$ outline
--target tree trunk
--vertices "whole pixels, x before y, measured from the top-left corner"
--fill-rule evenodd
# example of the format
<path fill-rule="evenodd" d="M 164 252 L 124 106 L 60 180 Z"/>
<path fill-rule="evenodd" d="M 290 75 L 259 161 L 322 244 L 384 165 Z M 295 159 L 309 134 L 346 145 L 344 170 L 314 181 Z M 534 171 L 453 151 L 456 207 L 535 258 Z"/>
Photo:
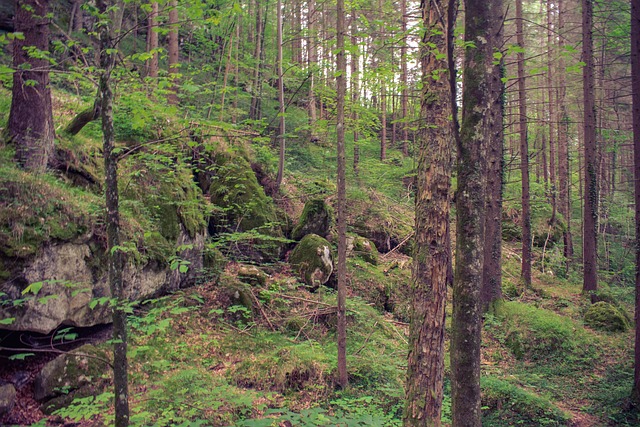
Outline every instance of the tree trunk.
<path fill-rule="evenodd" d="M 522 224 L 522 253 L 521 274 L 525 287 L 531 287 L 531 251 L 532 239 L 531 234 L 530 201 L 529 170 L 528 142 L 527 127 L 527 110 L 524 62 L 524 40 L 522 6 L 522 0 L 516 0 L 516 33 L 517 43 L 521 48 L 517 54 L 518 91 L 519 105 L 519 126 L 520 144 L 522 196 L 522 213 L 521 218 Z"/>
<path fill-rule="evenodd" d="M 583 130 L 584 134 L 584 180 L 583 259 L 584 269 L 583 292 L 594 292 L 597 288 L 597 213 L 598 199 L 597 176 L 596 138 L 595 87 L 592 31 L 593 7 L 592 0 L 582 0 L 582 42 L 583 46 L 582 60 L 585 64 L 583 70 L 584 124 Z"/>
<path fill-rule="evenodd" d="M 277 18 L 277 74 L 278 78 L 279 124 L 278 138 L 279 142 L 279 159 L 277 176 L 276 181 L 276 191 L 278 191 L 283 180 L 285 156 L 285 145 L 286 141 L 285 136 L 285 101 L 284 94 L 283 71 L 283 33 L 282 4 L 281 0 L 277 0 L 276 8 Z"/>
<path fill-rule="evenodd" d="M 548 67 L 547 74 L 548 98 L 549 112 L 548 110 L 549 136 L 549 160 L 550 182 L 552 213 L 551 224 L 555 223 L 557 208 L 556 196 L 557 192 L 556 165 L 556 140 L 557 134 L 555 129 L 557 120 L 556 107 L 555 90 L 553 86 L 553 67 L 554 41 L 552 9 L 553 5 L 551 1 L 547 1 L 547 36 L 548 52 L 547 63 Z"/>
<path fill-rule="evenodd" d="M 384 149 L 386 159 L 387 136 L 387 118 L 386 91 L 386 87 L 385 83 L 381 80 L 380 106 L 381 110 L 381 133 L 380 137 L 381 151 L 381 158 Z"/>
<path fill-rule="evenodd" d="M 353 167 L 354 175 L 358 175 L 359 170 L 360 148 L 358 142 L 359 138 L 358 127 L 359 129 L 358 120 L 359 84 L 359 68 L 358 64 L 359 60 L 359 48 L 357 34 L 358 30 L 357 21 L 356 10 L 354 6 L 351 7 L 351 23 L 350 27 L 351 33 L 351 52 L 351 74 L 350 78 L 351 82 L 351 98 L 352 108 L 351 115 L 353 131 L 354 149 Z"/>
<path fill-rule="evenodd" d="M 346 33 L 344 21 L 344 0 L 337 0 L 337 23 L 336 27 L 337 35 L 336 55 L 337 71 L 336 81 L 337 89 L 337 120 L 336 124 L 337 142 L 337 186 L 338 198 L 337 202 L 338 252 L 337 275 L 338 287 L 337 294 L 337 334 L 338 356 L 338 383 L 343 390 L 348 384 L 346 357 L 346 216 L 346 210 L 345 143 L 344 114 L 346 83 L 346 62 L 344 38 Z"/>
<path fill-rule="evenodd" d="M 481 316 L 480 291 L 483 276 L 485 207 L 486 201 L 486 127 L 484 123 L 493 100 L 487 82 L 494 69 L 493 47 L 486 43 L 487 23 L 492 16 L 500 13 L 493 0 L 480 1 L 466 0 L 465 5 L 465 41 L 476 44 L 476 49 L 466 49 L 463 76 L 462 121 L 458 143 L 458 187 L 456 201 L 457 220 L 455 273 L 453 291 L 453 313 L 451 337 L 451 375 L 453 427 L 481 427 L 480 394 L 480 362 Z"/>
<path fill-rule="evenodd" d="M 308 62 L 309 84 L 309 102 L 308 106 L 309 124 L 311 126 L 312 138 L 314 140 L 314 127 L 317 120 L 317 112 L 315 90 L 315 82 L 316 72 L 315 68 L 317 63 L 317 41 L 316 26 L 317 12 L 314 0 L 308 0 L 308 12 L 307 21 L 308 31 L 307 46 Z"/>
<path fill-rule="evenodd" d="M 177 105 L 179 101 L 178 96 L 178 89 L 177 80 L 179 71 L 178 67 L 179 61 L 179 43 L 178 38 L 179 34 L 178 19 L 178 0 L 171 0 L 169 6 L 169 14 L 168 53 L 168 71 L 172 81 L 171 83 L 170 92 L 167 97 L 167 100 L 170 105 Z"/>
<path fill-rule="evenodd" d="M 156 30 L 159 11 L 158 3 L 156 2 L 151 3 L 152 10 L 148 17 L 147 40 L 147 51 L 152 55 L 147 64 L 147 76 L 153 78 L 158 78 L 158 55 L 157 51 L 158 47 L 158 34 Z"/>
<path fill-rule="evenodd" d="M 636 406 L 640 404 L 640 0 L 631 0 L 631 54 L 632 76 L 633 124 L 634 151 L 635 205 L 635 237 L 636 259 L 635 290 L 635 337 L 634 380 L 631 397 Z"/>
<path fill-rule="evenodd" d="M 28 171 L 44 172 L 54 151 L 54 129 L 49 81 L 49 62 L 45 59 L 32 58 L 25 49 L 32 48 L 43 51 L 49 51 L 49 32 L 48 1 L 30 0 L 16 0 L 15 21 L 15 31 L 23 33 L 23 39 L 15 38 L 13 48 L 13 66 L 16 71 L 13 76 L 12 99 L 7 129 L 8 140 L 16 146 L 16 162 Z"/>
<path fill-rule="evenodd" d="M 504 165 L 504 145 L 503 106 L 504 86 L 502 79 L 504 72 L 504 66 L 502 58 L 497 65 L 493 63 L 487 76 L 487 89 L 489 93 L 489 108 L 486 114 L 484 126 L 487 145 L 487 195 L 486 206 L 484 259 L 481 301 L 483 312 L 493 310 L 498 302 L 502 300 L 501 280 L 502 276 L 501 260 L 502 248 L 502 212 Z M 486 27 L 487 50 L 485 54 L 489 54 L 489 48 L 499 52 L 503 44 L 503 19 L 504 13 L 503 0 L 495 0 L 489 5 L 492 9 L 486 20 Z"/>
<path fill-rule="evenodd" d="M 254 54 L 255 63 L 253 85 L 252 90 L 253 90 L 249 115 L 251 120 L 259 120 L 261 116 L 262 80 L 262 66 L 264 54 L 264 46 L 265 30 L 267 17 L 267 13 L 263 14 L 268 6 L 268 1 L 263 8 L 257 1 L 255 6 L 256 10 L 256 40 Z"/>
<path fill-rule="evenodd" d="M 406 390 L 406 404 L 404 414 L 404 426 L 440 426 L 443 393 L 445 304 L 451 261 L 451 250 L 449 241 L 450 195 L 453 129 L 449 118 L 452 113 L 451 97 L 451 86 L 448 78 L 433 78 L 440 70 L 447 69 L 450 38 L 448 28 L 443 27 L 434 8 L 429 8 L 425 1 L 422 12 L 425 30 L 421 44 L 422 98 L 420 117 L 421 121 L 417 169 L 417 182 L 415 206 L 415 247 L 411 286 L 412 298 Z M 439 0 L 438 8 L 449 19 L 449 2 Z"/>
<path fill-rule="evenodd" d="M 113 96 L 111 86 L 111 73 L 115 64 L 114 44 L 111 35 L 109 26 L 103 26 L 100 30 L 100 66 L 103 71 L 100 77 L 100 93 L 102 102 L 101 111 L 103 138 L 103 153 L 105 165 L 106 230 L 107 240 L 108 272 L 108 280 L 112 297 L 115 301 L 113 308 L 114 373 L 115 427 L 125 427 L 129 425 L 128 384 L 127 340 L 124 286 L 122 274 L 125 262 L 124 253 L 120 248 L 120 224 L 117 166 L 117 155 L 114 151 Z M 104 14 L 108 9 L 108 3 L 104 0 L 97 0 L 96 4 L 100 13 Z"/>
<path fill-rule="evenodd" d="M 406 51 L 407 49 L 407 39 L 406 35 L 407 29 L 407 19 L 406 0 L 400 0 L 401 14 L 401 25 L 402 37 L 400 49 L 401 55 L 400 64 L 401 62 L 401 97 L 402 127 L 402 149 L 403 155 L 408 156 L 409 152 L 408 147 L 408 87 Z"/>

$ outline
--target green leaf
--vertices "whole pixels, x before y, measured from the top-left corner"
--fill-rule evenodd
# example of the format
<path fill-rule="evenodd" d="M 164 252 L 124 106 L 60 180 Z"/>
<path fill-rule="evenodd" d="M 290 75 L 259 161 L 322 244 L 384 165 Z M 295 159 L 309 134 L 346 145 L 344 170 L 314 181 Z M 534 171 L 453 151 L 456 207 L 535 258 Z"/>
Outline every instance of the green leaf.
<path fill-rule="evenodd" d="M 0 325 L 9 325 L 13 323 L 16 319 L 12 317 L 13 318 L 10 318 L 0 319 Z"/>
<path fill-rule="evenodd" d="M 28 293 L 31 293 L 35 295 L 41 290 L 44 284 L 44 282 L 34 282 L 26 287 L 22 292 L 22 296 Z"/>
<path fill-rule="evenodd" d="M 7 359 L 12 360 L 24 360 L 28 357 L 36 355 L 33 353 L 20 353 L 18 354 L 12 355 Z"/>

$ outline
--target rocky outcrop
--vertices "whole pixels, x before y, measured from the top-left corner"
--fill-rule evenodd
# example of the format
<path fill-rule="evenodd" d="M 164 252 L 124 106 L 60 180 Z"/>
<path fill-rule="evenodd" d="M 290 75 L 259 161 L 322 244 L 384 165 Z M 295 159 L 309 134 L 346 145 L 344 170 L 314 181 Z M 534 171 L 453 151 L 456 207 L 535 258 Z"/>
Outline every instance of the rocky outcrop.
<path fill-rule="evenodd" d="M 316 234 L 323 237 L 329 235 L 331 227 L 335 224 L 333 210 L 322 198 L 306 201 L 302 214 L 298 223 L 292 232 L 292 239 L 299 240 L 308 234 Z"/>
<path fill-rule="evenodd" d="M 61 325 L 84 327 L 110 322 L 110 309 L 107 304 L 96 304 L 91 302 L 103 297 L 103 303 L 110 295 L 102 250 L 96 248 L 91 235 L 70 242 L 46 245 L 32 258 L 25 261 L 20 272 L 0 285 L 0 292 L 4 293 L 4 299 L 12 302 L 0 306 L 0 319 L 14 318 L 10 324 L 3 324 L 3 329 L 22 330 L 47 334 Z M 132 300 L 144 299 L 191 285 L 195 282 L 196 275 L 203 269 L 204 234 L 191 237 L 182 227 L 178 241 L 181 251 L 177 257 L 187 265 L 187 272 L 182 272 L 177 268 L 172 270 L 169 265 L 153 260 L 141 265 L 132 260 L 123 271 L 126 296 Z"/>

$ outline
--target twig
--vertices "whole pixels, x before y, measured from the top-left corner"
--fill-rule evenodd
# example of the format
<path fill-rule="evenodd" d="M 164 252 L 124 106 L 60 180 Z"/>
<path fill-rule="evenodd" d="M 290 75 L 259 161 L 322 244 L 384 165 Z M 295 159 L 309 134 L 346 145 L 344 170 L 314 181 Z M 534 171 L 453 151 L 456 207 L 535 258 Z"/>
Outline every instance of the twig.
<path fill-rule="evenodd" d="M 13 351 L 31 352 L 50 353 L 61 354 L 80 357 L 86 357 L 94 359 L 101 361 L 106 364 L 113 369 L 113 364 L 109 361 L 101 357 L 88 354 L 80 353 L 76 353 L 55 349 L 52 348 L 48 349 L 26 348 L 16 348 L 6 347 L 0 346 L 0 351 Z"/>
<path fill-rule="evenodd" d="M 385 254 L 384 254 L 380 257 L 385 258 L 397 250 L 407 242 L 415 233 L 416 232 L 411 232 L 408 236 L 395 247 L 391 250 Z"/>
<path fill-rule="evenodd" d="M 375 330 L 376 325 L 377 327 L 378 321 L 376 321 L 373 326 L 373 328 L 372 330 L 366 338 L 362 346 L 354 353 L 353 354 L 354 356 L 359 354 L 365 347 Z"/>
<path fill-rule="evenodd" d="M 267 315 L 263 309 L 262 305 L 258 299 L 253 292 L 253 290 L 250 290 L 250 293 L 253 298 L 254 301 L 257 305 L 260 311 L 260 312 L 268 324 L 271 331 L 275 332 L 276 330 L 274 326 Z"/>

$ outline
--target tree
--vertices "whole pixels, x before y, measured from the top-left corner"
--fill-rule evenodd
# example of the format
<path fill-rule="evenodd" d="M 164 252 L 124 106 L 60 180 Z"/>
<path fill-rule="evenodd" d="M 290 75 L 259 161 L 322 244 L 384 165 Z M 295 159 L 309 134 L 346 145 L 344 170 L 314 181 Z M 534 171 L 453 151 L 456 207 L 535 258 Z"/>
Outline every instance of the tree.
<path fill-rule="evenodd" d="M 283 37 L 282 33 L 283 29 L 282 16 L 282 5 L 281 0 L 277 0 L 276 8 L 277 20 L 277 64 L 278 90 L 279 112 L 278 111 L 279 121 L 279 129 L 278 133 L 279 147 L 279 159 L 277 176 L 276 181 L 276 189 L 279 189 L 283 179 L 284 172 L 285 150 L 285 107 L 283 73 Z"/>
<path fill-rule="evenodd" d="M 44 172 L 54 151 L 54 129 L 49 80 L 49 63 L 47 56 L 49 45 L 49 32 L 48 1 L 30 0 L 16 0 L 15 23 L 15 31 L 22 33 L 23 37 L 14 39 L 13 56 L 14 75 L 12 90 L 12 100 L 7 129 L 7 139 L 16 145 L 16 161 L 25 169 L 37 172 Z"/>
<path fill-rule="evenodd" d="M 179 103 L 177 92 L 178 92 L 178 86 L 176 81 L 178 72 L 179 55 L 178 28 L 178 0 L 171 0 L 169 6 L 169 14 L 168 53 L 168 71 L 170 76 L 173 80 L 167 100 L 169 104 L 176 105 Z"/>
<path fill-rule="evenodd" d="M 582 0 L 582 60 L 585 64 L 583 68 L 583 85 L 584 119 L 583 127 L 584 159 L 584 200 L 583 259 L 584 269 L 583 292 L 594 292 L 597 288 L 597 216 L 598 198 L 597 175 L 596 140 L 595 85 L 592 30 L 593 22 L 593 7 L 592 0 Z"/>
<path fill-rule="evenodd" d="M 159 6 L 157 1 L 151 2 L 151 11 L 148 17 L 147 38 L 147 51 L 151 56 L 147 64 L 147 76 L 154 78 L 158 77 L 158 70 L 159 66 L 158 62 L 159 58 L 158 51 L 159 44 L 158 39 L 157 25 L 158 25 Z"/>
<path fill-rule="evenodd" d="M 123 273 L 125 261 L 124 254 L 120 247 L 120 222 L 117 165 L 118 156 L 114 151 L 113 94 L 111 87 L 111 74 L 115 64 L 115 45 L 108 22 L 110 6 L 108 0 L 97 0 L 96 5 L 100 14 L 100 26 L 99 30 L 100 48 L 100 65 L 101 71 L 99 83 L 99 88 L 101 100 L 101 112 L 103 139 L 103 149 L 105 177 L 106 224 L 108 267 L 108 281 L 114 303 L 112 315 L 113 319 L 114 377 L 115 427 L 127 427 L 129 423 L 128 386 L 127 333 Z"/>
<path fill-rule="evenodd" d="M 531 246 L 532 242 L 531 229 L 530 199 L 529 176 L 529 165 L 528 142 L 526 88 L 524 65 L 524 38 L 523 23 L 522 0 L 516 0 L 516 24 L 517 28 L 516 33 L 517 43 L 519 47 L 517 55 L 519 119 L 520 153 L 521 164 L 522 210 L 521 218 L 522 228 L 522 251 L 521 276 L 524 282 L 525 287 L 530 287 L 531 283 Z"/>
<path fill-rule="evenodd" d="M 401 74 L 400 78 L 401 82 L 401 93 L 402 129 L 402 151 L 405 156 L 409 154 L 408 149 L 408 97 L 408 81 L 407 77 L 408 73 L 406 56 L 407 44 L 407 0 L 401 0 L 400 5 L 402 38 L 400 47 L 401 57 L 400 61 L 401 65 Z"/>
<path fill-rule="evenodd" d="M 634 380 L 632 392 L 632 400 L 636 405 L 640 405 L 640 0 L 631 0 L 631 49 L 633 120 L 634 160 L 634 166 L 635 212 L 635 242 L 636 256 L 635 260 L 636 264 L 635 281 L 635 337 Z"/>
<path fill-rule="evenodd" d="M 337 210 L 338 244 L 338 254 L 337 277 L 338 284 L 337 309 L 337 333 L 338 355 L 338 383 L 343 389 L 347 387 L 348 381 L 346 358 L 346 217 L 346 184 L 345 171 L 346 167 L 345 152 L 345 131 L 344 127 L 345 113 L 346 71 L 346 60 L 344 39 L 345 35 L 345 17 L 344 0 L 337 0 L 337 30 L 336 59 L 337 66 L 336 75 L 336 85 L 337 89 L 336 104 L 337 121 L 336 125 L 337 149 L 337 189 L 338 193 Z"/>
<path fill-rule="evenodd" d="M 450 41 L 447 22 L 452 18 L 448 11 L 452 6 L 448 1 L 439 0 L 430 8 L 426 1 L 422 3 L 423 11 L 424 31 L 420 53 L 422 77 L 421 120 L 417 170 L 417 181 L 415 201 L 415 245 L 411 286 L 412 296 L 404 422 L 404 426 L 440 426 L 443 392 L 445 303 L 451 265 L 451 253 L 449 240 L 450 194 L 453 127 L 450 119 L 452 104 L 450 76 L 440 71 L 449 68 L 448 54 Z M 441 20 L 437 10 L 441 10 L 447 21 Z"/>
<path fill-rule="evenodd" d="M 484 130 L 486 134 L 487 152 L 487 190 L 485 232 L 485 242 L 483 276 L 481 294 L 481 300 L 483 311 L 488 311 L 503 298 L 501 286 L 502 278 L 502 212 L 504 161 L 504 142 L 503 107 L 504 86 L 502 82 L 503 68 L 502 54 L 500 50 L 503 44 L 503 0 L 493 0 L 491 5 L 494 12 L 487 17 L 486 27 L 486 38 L 488 47 L 492 48 L 494 57 L 499 58 L 498 63 L 493 64 L 487 78 L 487 89 L 490 94 L 489 104 Z"/>

